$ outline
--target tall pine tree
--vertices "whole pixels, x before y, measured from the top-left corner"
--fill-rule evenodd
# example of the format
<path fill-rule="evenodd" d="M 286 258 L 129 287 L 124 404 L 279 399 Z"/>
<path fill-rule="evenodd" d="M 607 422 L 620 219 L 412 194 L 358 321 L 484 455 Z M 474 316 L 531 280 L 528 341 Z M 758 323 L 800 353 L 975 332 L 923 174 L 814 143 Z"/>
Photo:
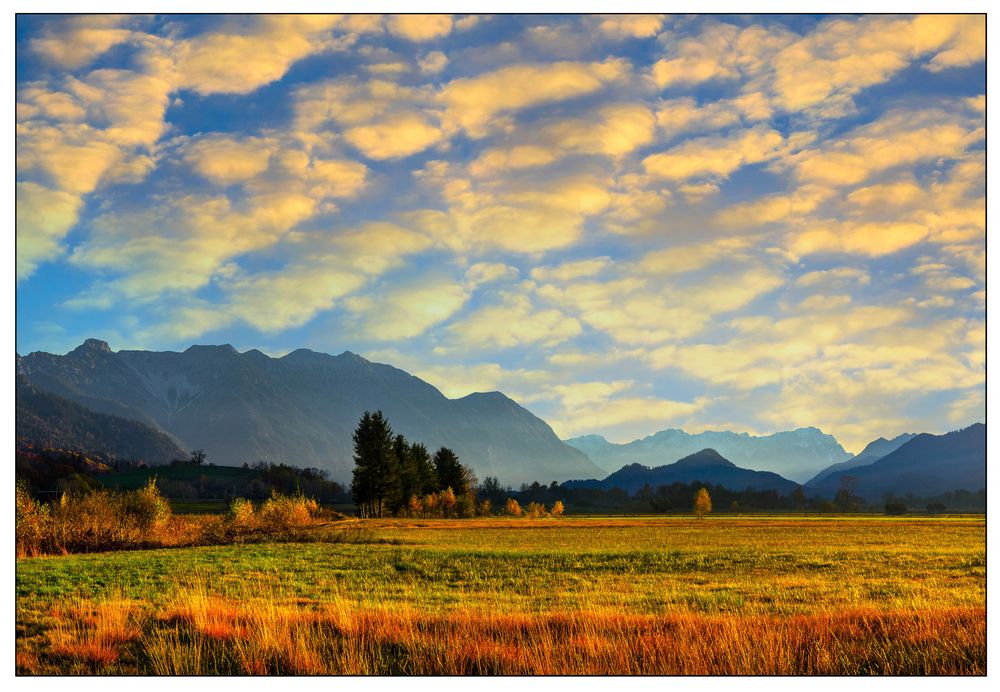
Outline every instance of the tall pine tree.
<path fill-rule="evenodd" d="M 371 412 L 365 411 L 353 435 L 355 468 L 353 472 L 352 489 L 353 499 L 363 517 L 383 517 L 400 502 L 401 486 L 399 463 L 395 454 L 391 428 L 381 411 Z"/>
<path fill-rule="evenodd" d="M 411 447 L 402 434 L 397 434 L 393 443 L 394 453 L 398 463 L 400 475 L 400 491 L 398 502 L 393 504 L 391 510 L 395 513 L 407 505 L 411 496 L 421 494 L 416 470 L 410 451 Z"/>
<path fill-rule="evenodd" d="M 413 443 L 410 447 L 410 459 L 415 473 L 416 481 L 413 492 L 419 495 L 426 495 L 437 492 L 440 488 L 435 467 L 426 446 L 421 443 Z"/>
<path fill-rule="evenodd" d="M 434 463 L 440 489 L 452 488 L 456 495 L 464 495 L 469 492 L 472 476 L 471 470 L 461 464 L 457 455 L 448 448 L 442 447 L 435 453 Z"/>

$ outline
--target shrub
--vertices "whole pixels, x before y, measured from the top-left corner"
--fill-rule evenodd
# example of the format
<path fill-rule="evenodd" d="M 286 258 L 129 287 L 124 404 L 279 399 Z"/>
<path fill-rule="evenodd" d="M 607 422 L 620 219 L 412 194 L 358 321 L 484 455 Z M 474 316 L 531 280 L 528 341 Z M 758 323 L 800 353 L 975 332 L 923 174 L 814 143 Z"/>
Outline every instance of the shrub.
<path fill-rule="evenodd" d="M 522 516 L 523 511 L 516 499 L 512 498 L 508 498 L 505 509 L 506 513 L 511 516 L 518 517 Z"/>
<path fill-rule="evenodd" d="M 526 513 L 529 518 L 543 518 L 548 516 L 548 513 L 545 508 L 544 504 L 536 502 L 530 502 L 527 508 Z"/>
<path fill-rule="evenodd" d="M 558 499 L 553 505 L 550 511 L 551 516 L 557 518 L 563 516 L 564 512 L 564 507 L 563 503 Z"/>
<path fill-rule="evenodd" d="M 156 478 L 151 477 L 144 488 L 140 490 L 119 495 L 120 502 L 123 513 L 145 532 L 155 532 L 164 527 L 170 519 L 172 513 L 169 504 L 158 489 Z"/>
<path fill-rule="evenodd" d="M 253 525 L 255 518 L 253 503 L 249 500 L 244 498 L 235 498 L 230 504 L 227 519 L 234 527 L 244 528 Z"/>
<path fill-rule="evenodd" d="M 480 516 L 490 516 L 492 507 L 492 503 L 489 499 L 485 499 L 479 504 L 478 512 Z"/>
<path fill-rule="evenodd" d="M 16 545 L 16 555 L 21 556 L 35 556 L 46 552 L 51 536 L 51 518 L 49 507 L 36 501 L 20 481 L 16 485 L 16 523 L 15 527 Z"/>
<path fill-rule="evenodd" d="M 312 523 L 312 517 L 317 507 L 315 502 L 308 499 L 301 495 L 293 496 L 283 496 L 275 490 L 270 498 L 264 502 L 258 513 L 258 517 L 264 529 L 280 531 L 304 527 Z"/>

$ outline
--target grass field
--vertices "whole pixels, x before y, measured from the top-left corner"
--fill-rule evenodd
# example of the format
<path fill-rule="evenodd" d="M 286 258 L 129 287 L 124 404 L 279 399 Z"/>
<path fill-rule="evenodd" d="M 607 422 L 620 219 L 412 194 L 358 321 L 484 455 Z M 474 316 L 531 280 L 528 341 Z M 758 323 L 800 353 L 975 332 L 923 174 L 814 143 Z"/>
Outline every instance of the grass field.
<path fill-rule="evenodd" d="M 272 543 L 18 559 L 17 566 L 17 670 L 23 674 L 53 673 L 514 674 L 985 674 L 985 521 L 981 518 L 733 517 L 607 518 L 347 521 L 316 528 L 326 540 L 307 543 Z"/>

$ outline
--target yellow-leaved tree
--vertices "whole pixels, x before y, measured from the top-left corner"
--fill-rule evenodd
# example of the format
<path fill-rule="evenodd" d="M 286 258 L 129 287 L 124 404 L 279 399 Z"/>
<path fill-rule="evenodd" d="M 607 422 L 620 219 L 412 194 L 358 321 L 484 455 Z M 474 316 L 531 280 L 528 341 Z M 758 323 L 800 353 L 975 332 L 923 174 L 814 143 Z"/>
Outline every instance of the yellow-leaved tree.
<path fill-rule="evenodd" d="M 712 510 L 712 505 L 710 495 L 705 487 L 699 489 L 695 496 L 693 508 L 695 513 L 698 518 L 703 518 L 706 513 L 710 513 Z"/>

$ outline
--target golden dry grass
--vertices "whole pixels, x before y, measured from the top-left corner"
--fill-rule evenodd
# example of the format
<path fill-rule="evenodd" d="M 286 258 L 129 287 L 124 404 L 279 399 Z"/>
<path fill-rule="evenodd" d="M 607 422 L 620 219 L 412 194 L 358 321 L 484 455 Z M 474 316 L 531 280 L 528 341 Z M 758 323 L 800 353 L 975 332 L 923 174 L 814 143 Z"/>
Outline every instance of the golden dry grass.
<path fill-rule="evenodd" d="M 527 521 L 523 518 L 467 521 L 366 521 L 355 542 L 255 545 L 28 559 L 19 561 L 17 670 L 22 673 L 189 674 L 831 674 L 980 675 L 985 673 L 985 560 L 983 520 L 794 519 L 690 520 L 571 519 Z M 68 593 L 43 596 L 53 582 L 72 586 Z"/>
<path fill-rule="evenodd" d="M 787 617 L 683 612 L 655 615 L 592 610 L 540 613 L 507 613 L 477 609 L 428 614 L 411 607 L 364 605 L 345 600 L 316 604 L 295 604 L 267 596 L 241 599 L 224 598 L 211 594 L 204 584 L 179 588 L 166 604 L 136 621 L 133 605 L 115 599 L 75 607 L 56 629 L 50 656 L 76 671 L 107 672 L 112 664 L 130 657 L 143 663 L 133 671 L 166 675 L 245 674 L 313 675 L 317 674 L 516 675 L 618 674 L 697 675 L 977 675 L 985 673 L 985 608 L 944 608 L 927 611 L 863 609 Z M 38 667 L 19 660 L 19 671 Z"/>

